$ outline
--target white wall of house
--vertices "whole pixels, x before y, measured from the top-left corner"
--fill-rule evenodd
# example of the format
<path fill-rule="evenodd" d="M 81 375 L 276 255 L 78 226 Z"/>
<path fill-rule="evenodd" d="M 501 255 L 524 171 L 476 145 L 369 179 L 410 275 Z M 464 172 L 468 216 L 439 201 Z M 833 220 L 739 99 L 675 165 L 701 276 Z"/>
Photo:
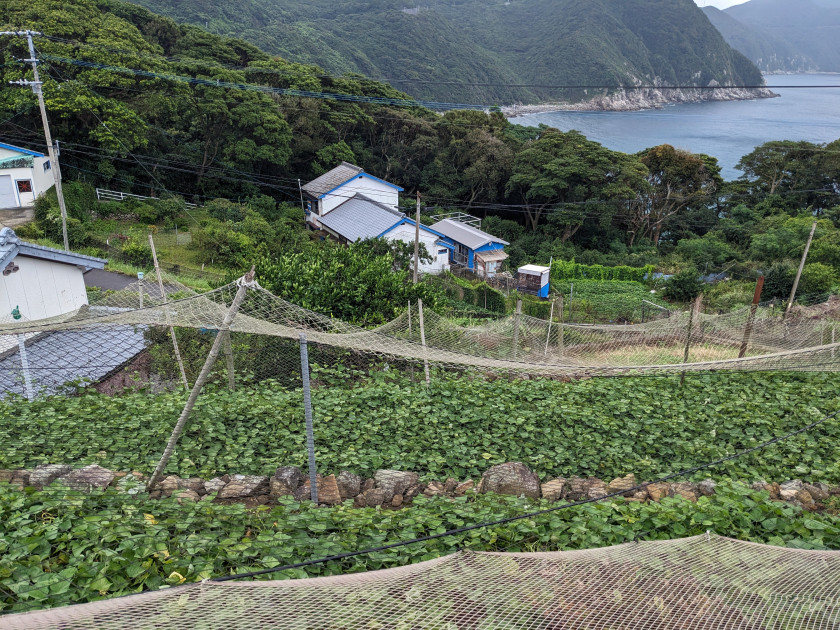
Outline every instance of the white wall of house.
<path fill-rule="evenodd" d="M 394 187 L 373 179 L 362 173 L 349 182 L 320 199 L 320 215 L 322 216 L 330 211 L 356 194 L 359 193 L 373 200 L 397 208 L 399 201 L 399 191 Z"/>
<path fill-rule="evenodd" d="M 54 184 L 54 178 L 51 168 L 45 169 L 45 165 L 52 167 L 48 157 L 35 157 L 33 168 L 14 168 L 0 169 L 0 208 L 19 207 L 32 205 L 35 199 L 51 188 Z M 0 154 L 0 158 L 8 157 Z M 24 189 L 30 188 L 29 193 Z M 0 149 L 0 151 L 9 151 Z"/>
<path fill-rule="evenodd" d="M 60 315 L 76 310 L 88 303 L 82 268 L 78 266 L 19 255 L 12 261 L 20 270 L 7 276 L 0 275 L 0 314 L 7 317 L 17 305 L 24 318 L 31 321 Z"/>
<path fill-rule="evenodd" d="M 435 259 L 430 263 L 421 263 L 420 270 L 424 273 L 440 273 L 449 268 L 449 255 L 447 249 L 441 246 L 435 244 L 439 237 L 432 233 L 421 228 L 420 233 L 420 241 L 426 248 L 429 253 Z M 415 236 L 415 226 L 411 224 L 403 224 L 386 233 L 385 238 L 391 240 L 399 240 L 413 244 Z"/>

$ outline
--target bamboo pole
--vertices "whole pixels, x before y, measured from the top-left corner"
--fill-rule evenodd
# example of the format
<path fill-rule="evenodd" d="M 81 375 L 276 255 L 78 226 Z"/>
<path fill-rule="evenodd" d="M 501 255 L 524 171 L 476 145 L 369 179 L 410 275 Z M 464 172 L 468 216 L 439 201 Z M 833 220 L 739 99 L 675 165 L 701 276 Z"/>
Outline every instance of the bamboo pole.
<path fill-rule="evenodd" d="M 254 275 L 254 266 L 244 277 L 237 281 L 238 289 L 231 305 L 225 316 L 200 373 L 176 424 L 165 449 L 147 485 L 147 490 L 153 490 L 173 453 L 178 440 L 185 427 L 187 421 L 199 395 L 207 381 L 212 367 L 218 359 L 223 339 L 223 333 L 228 331 L 246 295 L 248 288 L 253 285 Z"/>
<path fill-rule="evenodd" d="M 814 221 L 805 247 L 795 279 L 787 306 L 783 315 L 783 319 L 787 316 L 793 304 L 798 286 L 804 267 L 811 243 L 813 239 L 817 225 L 817 221 Z"/>
<path fill-rule="evenodd" d="M 164 308 L 166 322 L 169 328 L 175 356 L 179 367 L 183 383 L 185 390 L 189 391 L 189 384 L 185 373 L 185 369 L 180 352 L 175 330 L 171 322 L 170 316 L 168 308 Z M 152 253 L 154 266 L 158 281 L 159 290 L 160 290 L 164 306 L 168 305 L 168 300 L 162 279 L 154 242 L 152 234 L 149 234 L 149 241 Z"/>
<path fill-rule="evenodd" d="M 517 301 L 514 323 L 512 346 L 512 356 L 514 360 L 516 360 L 518 348 L 519 336 L 520 323 L 522 311 L 522 299 Z"/>
<path fill-rule="evenodd" d="M 691 341 L 692 332 L 695 314 L 699 314 L 702 300 L 702 296 L 698 296 L 689 312 L 689 320 L 687 330 L 687 335 L 683 361 L 684 365 L 688 363 Z M 686 374 L 685 369 L 681 375 L 680 383 L 681 387 L 684 383 Z"/>
<path fill-rule="evenodd" d="M 418 309 L 419 323 L 421 342 L 423 349 L 423 356 L 426 385 L 430 386 L 430 375 L 425 334 L 423 307 L 422 299 L 418 299 Z"/>
<path fill-rule="evenodd" d="M 223 346 L 223 351 L 226 361 L 226 368 L 228 379 L 228 386 L 230 391 L 234 391 L 236 383 L 235 380 L 235 367 L 232 346 L 231 334 L 229 330 L 224 333 Z"/>
<path fill-rule="evenodd" d="M 407 309 L 408 317 L 408 338 L 410 342 L 412 338 L 412 329 L 411 306 L 410 301 L 408 301 L 408 311 Z M 410 379 L 413 384 L 414 382 L 414 363 L 412 360 L 410 363 Z"/>
<path fill-rule="evenodd" d="M 549 319 L 547 336 L 546 340 L 544 356 L 548 357 L 547 356 L 548 349 L 549 345 L 551 331 L 555 301 L 553 300 L 551 304 L 550 314 Z"/>
<path fill-rule="evenodd" d="M 559 315 L 559 336 L 558 345 L 559 355 L 562 356 L 564 352 L 564 308 L 563 303 L 564 299 L 562 293 L 559 296 L 559 309 L 558 307 Z"/>
<path fill-rule="evenodd" d="M 742 343 L 739 351 L 738 358 L 743 358 L 746 354 L 757 310 L 765 279 L 763 275 L 758 278 L 755 289 L 754 295 L 745 329 Z"/>

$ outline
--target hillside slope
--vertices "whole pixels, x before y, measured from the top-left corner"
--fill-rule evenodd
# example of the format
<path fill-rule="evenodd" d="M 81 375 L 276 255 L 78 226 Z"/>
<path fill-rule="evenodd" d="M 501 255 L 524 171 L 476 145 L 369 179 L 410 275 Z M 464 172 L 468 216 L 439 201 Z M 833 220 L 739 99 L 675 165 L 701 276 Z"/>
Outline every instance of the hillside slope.
<path fill-rule="evenodd" d="M 594 95 L 592 90 L 548 88 L 544 86 L 612 86 L 642 84 L 672 85 L 761 84 L 760 72 L 747 58 L 731 48 L 691 0 L 505 0 L 427 0 L 422 7 L 407 9 L 403 0 L 348 0 L 337 5 L 326 0 L 244 0 L 235 6 L 219 0 L 134 0 L 141 5 L 184 22 L 206 26 L 213 32 L 240 37 L 293 61 L 316 64 L 335 74 L 352 72 L 387 81 L 418 98 L 486 104 L 586 99 Z"/>
<path fill-rule="evenodd" d="M 807 56 L 797 50 L 794 46 L 759 27 L 750 27 L 720 9 L 709 6 L 702 9 L 711 22 L 723 36 L 727 43 L 750 59 L 762 72 L 771 73 L 806 72 L 819 70 L 817 64 Z"/>
<path fill-rule="evenodd" d="M 840 71 L 840 4 L 837 0 L 797 0 L 793 3 L 789 0 L 752 0 L 743 4 L 731 7 L 723 12 L 759 33 L 766 33 L 774 39 L 784 41 L 800 55 L 811 60 L 818 70 L 826 72 Z"/>

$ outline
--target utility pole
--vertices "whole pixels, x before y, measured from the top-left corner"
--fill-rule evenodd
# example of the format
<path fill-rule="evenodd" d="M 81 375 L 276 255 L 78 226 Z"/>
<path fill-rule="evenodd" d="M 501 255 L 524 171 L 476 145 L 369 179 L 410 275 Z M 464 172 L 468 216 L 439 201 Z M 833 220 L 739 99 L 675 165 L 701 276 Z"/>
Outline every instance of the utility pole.
<path fill-rule="evenodd" d="M 417 284 L 419 277 L 419 249 L 420 227 L 420 220 L 421 198 L 419 190 L 417 193 L 415 225 L 414 259 L 413 284 Z"/>
<path fill-rule="evenodd" d="M 55 183 L 56 191 L 61 214 L 63 242 L 65 251 L 69 251 L 69 244 L 67 228 L 67 212 L 62 188 L 60 166 L 58 160 L 58 153 L 51 137 L 46 109 L 42 89 L 42 83 L 39 77 L 38 66 L 33 40 L 33 35 L 42 35 L 35 31 L 26 30 L 24 31 L 1 31 L 0 35 L 25 36 L 27 40 L 30 58 L 23 61 L 32 65 L 34 81 L 22 79 L 9 82 L 12 84 L 31 87 L 32 91 L 37 95 L 51 167 Z"/>
<path fill-rule="evenodd" d="M 785 311 L 783 314 L 783 319 L 787 316 L 794 302 L 798 286 L 805 264 L 806 260 L 815 232 L 817 225 L 817 221 L 814 221 L 805 247 L 803 254 L 794 282 L 789 300 Z"/>

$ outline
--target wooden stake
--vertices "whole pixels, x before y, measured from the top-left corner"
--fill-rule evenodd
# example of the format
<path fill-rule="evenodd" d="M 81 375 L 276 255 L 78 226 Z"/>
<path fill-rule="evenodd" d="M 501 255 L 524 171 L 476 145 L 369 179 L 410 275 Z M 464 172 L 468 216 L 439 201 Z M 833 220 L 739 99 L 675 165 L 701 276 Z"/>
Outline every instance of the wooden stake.
<path fill-rule="evenodd" d="M 166 321 L 169 329 L 175 355 L 180 371 L 185 390 L 189 391 L 189 386 L 182 358 L 180 352 L 175 330 L 171 322 L 168 308 L 164 308 Z M 149 234 L 149 242 L 153 257 L 153 261 L 164 306 L 168 304 L 168 298 L 164 286 L 156 254 L 156 250 L 152 234 Z"/>
<path fill-rule="evenodd" d="M 254 278 L 254 266 L 238 283 L 238 289 L 230 308 L 226 313 L 220 328 L 193 388 L 175 426 L 165 449 L 147 485 L 147 490 L 152 491 L 160 479 L 165 468 L 174 451 L 176 445 L 199 395 L 208 378 L 212 368 L 219 356 L 224 332 L 228 331 L 246 295 L 248 288 L 252 283 Z"/>
<path fill-rule="evenodd" d="M 424 362 L 424 368 L 426 384 L 428 387 L 430 384 L 430 376 L 425 335 L 423 308 L 422 299 L 418 299 L 418 311 L 421 343 L 423 348 Z"/>
<path fill-rule="evenodd" d="M 554 308 L 555 306 L 555 301 L 552 301 L 549 319 L 548 329 L 545 347 L 544 357 L 545 355 L 547 358 L 547 353 L 549 345 L 552 324 Z"/>
<path fill-rule="evenodd" d="M 697 297 L 693 306 L 689 312 L 689 319 L 687 331 L 687 335 L 683 362 L 684 364 L 688 363 L 689 354 L 691 342 L 691 338 L 694 320 L 695 312 L 699 315 L 702 300 L 702 296 L 697 296 Z M 684 383 L 686 374 L 685 369 L 681 375 L 680 383 L 681 387 Z"/>
<path fill-rule="evenodd" d="M 754 295 L 745 329 L 742 343 L 739 351 L 738 358 L 743 358 L 747 351 L 755 317 L 759 303 L 765 279 L 763 275 L 758 278 L 755 289 Z"/>
<path fill-rule="evenodd" d="M 512 346 L 512 356 L 513 360 L 516 360 L 518 348 L 519 333 L 522 308 L 522 299 L 517 301 L 514 323 Z"/>
<path fill-rule="evenodd" d="M 783 319 L 787 316 L 793 304 L 798 286 L 804 267 L 811 243 L 813 239 L 817 225 L 817 221 L 814 221 L 807 241 L 795 279 L 788 304 L 783 315 Z"/>
<path fill-rule="evenodd" d="M 564 310 L 563 303 L 564 299 L 562 293 L 558 297 L 559 305 L 558 303 L 559 319 L 559 334 L 558 347 L 559 355 L 562 356 L 564 352 Z"/>

